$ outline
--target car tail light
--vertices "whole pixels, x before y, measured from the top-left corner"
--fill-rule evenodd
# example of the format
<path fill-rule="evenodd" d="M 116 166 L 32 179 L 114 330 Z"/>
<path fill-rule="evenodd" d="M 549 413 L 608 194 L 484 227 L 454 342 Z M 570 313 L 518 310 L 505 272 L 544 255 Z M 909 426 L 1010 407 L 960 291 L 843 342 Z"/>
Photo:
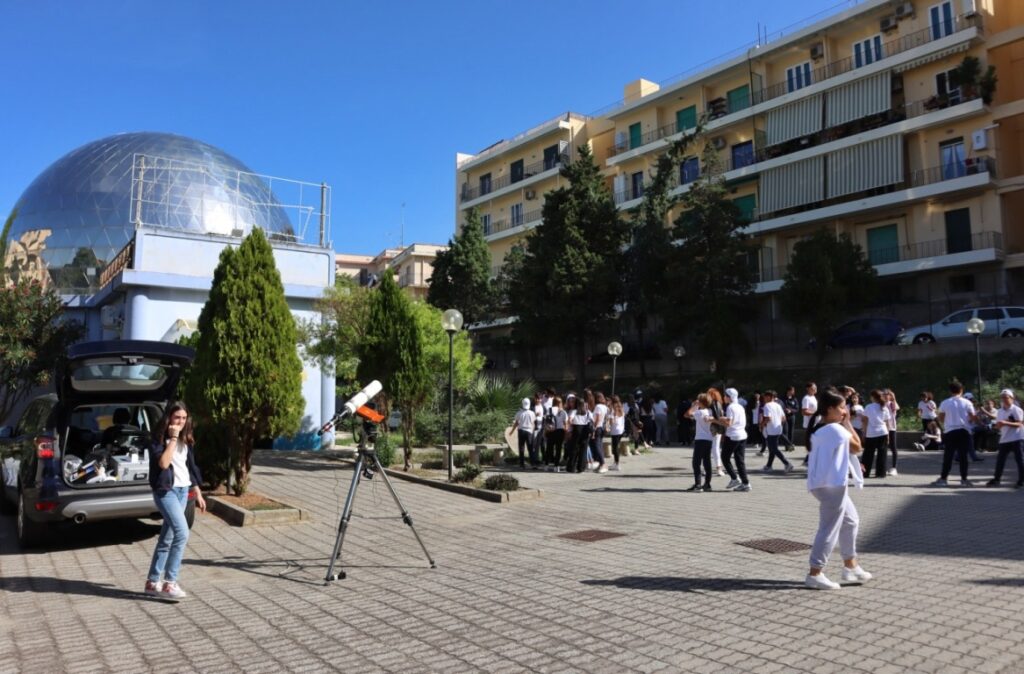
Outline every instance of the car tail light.
<path fill-rule="evenodd" d="M 58 502 L 54 501 L 37 501 L 35 504 L 35 510 L 42 512 L 52 512 L 56 510 L 58 506 Z"/>
<path fill-rule="evenodd" d="M 38 459 L 53 459 L 55 455 L 54 446 L 55 441 L 53 437 L 49 436 L 37 436 L 34 440 Z"/>

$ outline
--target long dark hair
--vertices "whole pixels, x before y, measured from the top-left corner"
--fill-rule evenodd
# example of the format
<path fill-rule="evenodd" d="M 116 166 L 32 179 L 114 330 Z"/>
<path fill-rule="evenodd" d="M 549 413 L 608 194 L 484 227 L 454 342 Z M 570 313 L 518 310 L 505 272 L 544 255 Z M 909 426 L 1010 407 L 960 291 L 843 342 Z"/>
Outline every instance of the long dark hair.
<path fill-rule="evenodd" d="M 811 436 L 821 427 L 826 425 L 823 421 L 828 410 L 835 408 L 844 403 L 846 399 L 834 388 L 830 387 L 818 393 L 817 397 L 818 401 L 818 406 L 817 410 L 811 417 L 809 426 Z"/>
<path fill-rule="evenodd" d="M 187 415 L 186 422 L 182 430 L 179 435 L 179 440 L 185 444 L 190 446 L 194 445 L 193 427 L 192 416 L 183 401 L 174 401 L 165 408 L 164 414 L 157 424 L 154 430 L 154 441 L 162 443 L 168 438 L 167 434 L 167 430 L 172 415 L 179 411 L 184 411 Z"/>

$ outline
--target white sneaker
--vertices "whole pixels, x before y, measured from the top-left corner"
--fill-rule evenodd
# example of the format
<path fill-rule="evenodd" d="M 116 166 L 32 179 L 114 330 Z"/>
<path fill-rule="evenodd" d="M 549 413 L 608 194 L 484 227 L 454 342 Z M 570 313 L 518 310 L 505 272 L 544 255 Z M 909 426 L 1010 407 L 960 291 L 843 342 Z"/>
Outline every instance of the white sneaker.
<path fill-rule="evenodd" d="M 722 467 L 718 467 L 716 471 L 718 476 L 725 476 L 726 474 L 723 469 Z"/>
<path fill-rule="evenodd" d="M 863 569 L 859 565 L 854 568 L 843 568 L 841 577 L 843 582 L 865 582 L 872 579 L 873 575 Z"/>
<path fill-rule="evenodd" d="M 162 599 L 176 602 L 187 597 L 187 594 L 180 588 L 176 582 L 168 581 L 163 583 L 158 595 Z"/>
<path fill-rule="evenodd" d="M 822 573 L 815 575 L 808 574 L 805 578 L 805 586 L 812 589 L 821 590 L 837 590 L 841 589 L 841 585 L 830 580 Z"/>
<path fill-rule="evenodd" d="M 610 466 L 609 470 L 613 471 L 618 472 L 622 469 L 620 469 L 620 464 L 619 463 L 615 463 Z"/>
<path fill-rule="evenodd" d="M 742 484 L 739 480 L 735 479 L 733 479 L 727 484 L 726 489 L 729 490 L 733 489 Z"/>
<path fill-rule="evenodd" d="M 741 484 L 732 491 L 741 492 L 750 492 L 752 488 L 750 484 Z"/>
<path fill-rule="evenodd" d="M 588 461 L 587 464 L 587 470 L 593 470 L 594 466 L 594 462 L 590 461 Z"/>
<path fill-rule="evenodd" d="M 887 471 L 887 475 L 890 476 L 895 477 L 899 475 L 897 469 L 895 468 L 891 468 Z"/>
<path fill-rule="evenodd" d="M 608 472 L 608 466 L 605 464 L 600 464 L 596 470 L 597 473 L 604 473 Z"/>
<path fill-rule="evenodd" d="M 916 451 L 925 451 L 925 448 L 923 444 L 918 442 L 914 442 L 913 446 Z"/>

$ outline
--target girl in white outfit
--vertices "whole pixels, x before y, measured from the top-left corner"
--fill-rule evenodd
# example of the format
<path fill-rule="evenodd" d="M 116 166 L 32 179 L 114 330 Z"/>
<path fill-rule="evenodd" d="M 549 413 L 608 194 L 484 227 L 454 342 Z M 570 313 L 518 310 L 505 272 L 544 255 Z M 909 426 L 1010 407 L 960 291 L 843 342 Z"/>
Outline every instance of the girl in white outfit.
<path fill-rule="evenodd" d="M 848 494 L 848 483 L 851 473 L 858 488 L 864 486 L 858 458 L 850 456 L 860 453 L 860 440 L 852 427 L 844 398 L 831 388 L 820 395 L 819 408 L 822 414 L 820 423 L 813 429 L 812 450 L 808 464 L 808 490 L 819 501 L 819 525 L 810 556 L 810 568 L 804 584 L 813 589 L 840 589 L 840 585 L 830 580 L 824 575 L 823 570 L 833 549 L 838 541 L 844 561 L 842 581 L 860 583 L 871 579 L 872 575 L 858 565 L 856 551 L 856 540 L 859 524 L 858 513 Z"/>

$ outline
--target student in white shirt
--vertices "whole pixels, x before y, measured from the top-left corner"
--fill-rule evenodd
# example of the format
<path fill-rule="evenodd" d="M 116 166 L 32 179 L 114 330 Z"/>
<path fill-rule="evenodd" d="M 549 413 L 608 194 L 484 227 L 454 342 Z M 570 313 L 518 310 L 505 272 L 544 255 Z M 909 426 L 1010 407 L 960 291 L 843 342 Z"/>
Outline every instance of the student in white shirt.
<path fill-rule="evenodd" d="M 561 398 L 556 395 L 551 400 L 551 406 L 545 416 L 545 464 L 549 465 L 549 470 L 559 472 L 563 470 L 561 464 L 566 432 L 565 426 L 569 417 L 562 407 L 563 403 Z"/>
<path fill-rule="evenodd" d="M 668 403 L 661 394 L 655 396 L 655 401 L 653 405 L 654 416 L 656 428 L 656 444 L 660 446 L 668 446 L 669 442 L 668 425 Z"/>
<path fill-rule="evenodd" d="M 711 399 L 707 393 L 701 393 L 694 404 L 686 413 L 687 417 L 694 419 L 695 423 L 695 431 L 694 450 L 692 464 L 694 475 L 694 485 L 685 491 L 696 492 L 708 492 L 712 490 L 711 484 L 712 474 L 711 453 L 713 436 L 711 428 L 712 417 L 711 406 Z"/>
<path fill-rule="evenodd" d="M 593 394 L 595 400 L 595 404 L 593 408 L 594 428 L 589 443 L 590 454 L 592 458 L 597 464 L 595 467 L 596 472 L 603 473 L 607 472 L 608 468 L 605 463 L 603 448 L 603 441 L 605 430 L 605 422 L 609 409 L 606 403 L 603 393 L 597 392 Z"/>
<path fill-rule="evenodd" d="M 513 430 L 518 430 L 518 441 L 519 463 L 521 469 L 525 468 L 524 448 L 529 454 L 531 465 L 536 467 L 537 461 L 533 441 L 536 422 L 536 416 L 532 409 L 530 398 L 523 398 L 520 411 L 516 415 L 513 425 Z"/>
<path fill-rule="evenodd" d="M 575 400 L 576 408 L 570 412 L 567 424 L 571 430 L 568 448 L 566 455 L 566 471 L 570 473 L 576 472 L 580 473 L 585 472 L 588 442 L 593 432 L 593 415 L 589 410 L 586 402 L 582 397 Z"/>
<path fill-rule="evenodd" d="M 891 465 L 886 474 L 894 477 L 898 476 L 897 466 L 898 460 L 897 435 L 897 418 L 900 407 L 896 400 L 895 394 L 892 389 L 885 389 L 884 396 L 887 407 L 890 413 L 890 417 L 887 423 L 889 439 L 888 444 L 892 459 Z"/>
<path fill-rule="evenodd" d="M 611 405 L 608 414 L 608 421 L 609 435 L 611 439 L 611 447 L 614 459 L 614 463 L 609 469 L 613 471 L 620 471 L 620 443 L 626 431 L 626 413 L 622 402 L 618 395 L 611 396 Z"/>
<path fill-rule="evenodd" d="M 886 476 L 886 447 L 889 437 L 888 423 L 890 416 L 889 408 L 886 406 L 883 391 L 874 388 L 869 395 L 872 402 L 864 407 L 861 419 L 861 424 L 864 429 L 865 437 L 862 464 L 864 468 L 864 477 L 870 477 L 873 464 L 875 469 L 875 477 L 881 478 Z"/>
<path fill-rule="evenodd" d="M 783 432 L 785 421 L 785 412 L 782 406 L 776 400 L 776 392 L 768 389 L 762 396 L 763 403 L 761 407 L 760 430 L 765 440 L 768 453 L 767 462 L 763 469 L 766 472 L 771 472 L 775 457 L 779 459 L 782 463 L 786 472 L 792 471 L 793 467 L 779 449 L 779 440 Z"/>
<path fill-rule="evenodd" d="M 986 486 L 999 486 L 1006 461 L 1008 455 L 1012 453 L 1017 466 L 1018 474 L 1017 488 L 1024 487 L 1024 454 L 1022 454 L 1022 442 L 1024 442 L 1024 411 L 1015 403 L 1013 391 L 1009 389 L 1005 389 L 1000 393 L 1001 403 L 994 426 L 1000 433 L 997 460 L 993 479 L 988 482 Z"/>
<path fill-rule="evenodd" d="M 968 476 L 968 453 L 972 445 L 971 429 L 976 417 L 974 405 L 963 396 L 963 385 L 955 379 L 949 386 L 950 396 L 939 405 L 938 420 L 944 431 L 944 454 L 940 478 L 934 482 L 932 486 L 946 486 L 948 476 L 951 470 L 954 455 L 958 456 L 960 463 L 961 486 L 971 486 Z"/>
<path fill-rule="evenodd" d="M 808 382 L 805 388 L 806 392 L 801 401 L 801 405 L 802 425 L 805 430 L 805 442 L 808 455 L 811 453 L 812 445 L 810 428 L 812 417 L 816 414 L 818 407 L 818 402 L 816 397 L 817 389 L 815 382 Z M 804 463 L 808 460 L 805 458 Z"/>
<path fill-rule="evenodd" d="M 849 409 L 851 420 L 851 424 L 861 441 L 862 445 L 864 444 L 864 437 L 863 421 L 862 417 L 864 412 L 864 407 L 861 403 L 859 393 L 853 391 L 848 400 Z"/>
<path fill-rule="evenodd" d="M 855 456 L 861 449 L 859 440 L 850 423 L 845 399 L 834 390 L 826 390 L 821 395 L 821 421 L 812 429 L 814 449 L 809 458 L 807 483 L 809 492 L 819 501 L 819 526 L 810 555 L 809 571 L 804 584 L 814 589 L 828 590 L 841 588 L 839 584 L 828 579 L 823 572 L 832 551 L 838 541 L 844 562 L 841 580 L 845 582 L 861 583 L 873 577 L 858 565 L 856 550 L 856 541 L 859 525 L 859 515 L 848 493 L 848 483 L 852 472 L 855 484 L 860 488 L 863 483 L 859 462 Z"/>
<path fill-rule="evenodd" d="M 735 388 L 726 388 L 725 393 L 725 399 L 728 404 L 723 416 L 716 421 L 725 426 L 725 437 L 722 442 L 722 460 L 731 480 L 725 489 L 732 489 L 739 492 L 749 492 L 751 489 L 745 465 L 745 442 L 747 437 L 746 426 L 746 411 L 739 401 L 739 394 Z M 732 465 L 735 458 L 735 471 Z"/>
<path fill-rule="evenodd" d="M 928 391 L 923 391 L 920 395 L 920 399 L 917 408 L 917 415 L 922 423 L 922 432 L 927 433 L 928 431 L 929 422 L 934 421 L 937 417 L 937 405 L 934 400 L 932 392 Z"/>
<path fill-rule="evenodd" d="M 942 432 L 936 420 L 931 420 L 919 443 L 914 443 L 914 448 L 918 451 L 933 450 L 937 450 L 941 449 L 942 436 Z"/>

